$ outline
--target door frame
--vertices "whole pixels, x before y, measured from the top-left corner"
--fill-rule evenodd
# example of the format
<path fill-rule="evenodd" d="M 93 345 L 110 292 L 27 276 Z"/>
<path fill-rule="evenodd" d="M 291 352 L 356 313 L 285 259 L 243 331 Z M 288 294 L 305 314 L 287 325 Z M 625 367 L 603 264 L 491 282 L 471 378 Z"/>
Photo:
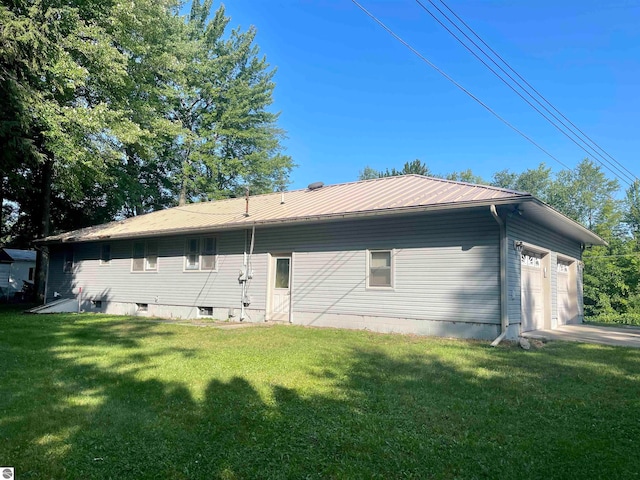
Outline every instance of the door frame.
<path fill-rule="evenodd" d="M 294 252 L 280 252 L 276 253 L 270 252 L 268 255 L 268 271 L 267 292 L 265 318 L 266 321 L 271 321 L 273 312 L 272 310 L 273 304 L 273 293 L 275 286 L 275 282 L 276 262 L 278 258 L 290 258 L 289 271 L 289 309 L 287 321 L 292 324 L 293 316 L 293 296 L 294 274 Z"/>

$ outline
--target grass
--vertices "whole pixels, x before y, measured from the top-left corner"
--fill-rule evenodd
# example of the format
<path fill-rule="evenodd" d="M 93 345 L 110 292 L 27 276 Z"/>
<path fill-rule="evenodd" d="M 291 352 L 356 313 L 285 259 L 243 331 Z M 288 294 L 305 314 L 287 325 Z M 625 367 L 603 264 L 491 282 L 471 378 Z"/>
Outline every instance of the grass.
<path fill-rule="evenodd" d="M 640 450 L 640 350 L 559 342 L 526 352 L 508 344 L 492 349 L 486 343 L 288 326 L 228 330 L 156 323 L 132 318 L 91 315 L 26 315 L 6 308 L 0 311 L 0 465 L 16 466 L 17 478 L 64 479 L 360 478 L 638 478 Z"/>

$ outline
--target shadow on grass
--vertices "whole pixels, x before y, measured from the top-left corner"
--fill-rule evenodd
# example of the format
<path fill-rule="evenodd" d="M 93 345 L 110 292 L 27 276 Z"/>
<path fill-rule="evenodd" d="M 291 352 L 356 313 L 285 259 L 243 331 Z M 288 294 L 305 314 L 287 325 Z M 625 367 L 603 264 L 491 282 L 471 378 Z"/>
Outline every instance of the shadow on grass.
<path fill-rule="evenodd" d="M 12 357 L 3 356 L 4 377 L 13 388 L 10 396 L 1 400 L 3 415 L 0 425 L 0 461 L 18 466 L 19 478 L 449 478 L 633 478 L 637 473 L 640 421 L 636 413 L 640 396 L 640 351 L 557 343 L 531 353 L 508 347 L 490 349 L 483 343 L 407 340 L 406 353 L 388 350 L 376 341 L 387 337 L 370 336 L 367 346 L 345 348 L 322 356 L 304 373 L 323 388 L 298 391 L 273 382 L 267 396 L 238 372 L 226 380 L 209 379 L 202 398 L 195 398 L 183 380 L 167 381 L 140 378 L 141 369 L 153 369 L 149 356 L 175 358 L 170 331 L 154 324 L 129 321 L 85 322 L 80 316 L 74 325 L 54 318 L 30 325 L 36 337 L 1 345 Z M 92 349 L 107 344 L 119 345 L 118 358 L 101 366 L 91 357 Z M 140 351 L 140 342 L 157 336 L 168 340 L 157 351 Z M 287 333 L 300 338 L 301 350 L 313 347 L 308 329 L 289 329 Z M 183 348 L 179 355 L 192 356 L 198 352 Z M 71 356 L 79 347 L 88 357 Z M 9 333 L 22 330 L 16 323 L 8 328 Z M 263 335 L 278 335 L 271 330 Z"/>

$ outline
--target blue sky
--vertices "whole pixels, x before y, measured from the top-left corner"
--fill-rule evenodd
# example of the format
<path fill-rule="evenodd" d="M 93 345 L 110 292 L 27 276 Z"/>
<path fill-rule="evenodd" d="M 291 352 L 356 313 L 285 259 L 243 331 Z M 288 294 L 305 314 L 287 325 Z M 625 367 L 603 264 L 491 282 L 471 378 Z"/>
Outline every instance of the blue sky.
<path fill-rule="evenodd" d="M 330 184 L 356 180 L 360 171 L 367 165 L 377 169 L 401 168 L 405 162 L 419 158 L 438 174 L 468 169 L 488 179 L 497 171 L 506 168 L 516 173 L 544 162 L 555 171 L 564 168 L 523 139 L 403 47 L 348 0 L 280 1 L 230 0 L 224 3 L 233 27 L 254 25 L 258 32 L 256 42 L 271 65 L 277 67 L 274 109 L 281 112 L 279 125 L 288 132 L 284 144 L 298 166 L 291 175 L 291 188 L 302 188 L 315 180 Z M 491 0 L 467 2 L 450 0 L 446 3 L 515 69 L 567 117 L 635 175 L 640 175 L 636 153 L 640 150 L 640 0 L 524 1 Z M 412 0 L 383 1 L 360 0 L 363 5 L 422 54 L 571 168 L 588 155 L 557 131 L 494 76 Z"/>

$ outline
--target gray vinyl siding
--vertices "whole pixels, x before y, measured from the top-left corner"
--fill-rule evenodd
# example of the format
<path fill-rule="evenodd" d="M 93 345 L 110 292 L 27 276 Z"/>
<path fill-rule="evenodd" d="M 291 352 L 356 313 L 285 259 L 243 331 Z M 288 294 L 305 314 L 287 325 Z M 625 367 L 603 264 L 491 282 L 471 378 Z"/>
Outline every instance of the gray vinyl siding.
<path fill-rule="evenodd" d="M 293 253 L 293 276 L 292 295 L 294 320 L 296 312 L 309 312 L 320 315 L 333 314 L 380 316 L 442 321 L 498 324 L 500 320 L 499 253 L 499 229 L 487 209 L 475 211 L 399 216 L 256 229 L 255 247 L 252 263 L 254 275 L 248 286 L 252 309 L 266 309 L 270 253 Z M 109 301 L 190 306 L 205 306 L 239 308 L 241 292 L 238 275 L 242 266 L 245 230 L 217 232 L 217 272 L 184 272 L 184 235 L 158 239 L 158 272 L 131 272 L 132 241 L 110 241 L 112 259 L 109 265 L 99 265 L 100 242 L 75 245 L 75 275 L 63 274 L 61 252 L 52 249 L 49 279 L 49 301 L 55 290 L 70 296 L 72 288 L 83 287 L 83 297 Z M 369 289 L 366 285 L 367 249 L 389 249 L 394 251 L 395 287 L 390 290 Z"/>
<path fill-rule="evenodd" d="M 55 289 L 66 296 L 77 292 L 78 287 L 83 287 L 83 297 L 108 301 L 189 306 L 203 306 L 226 305 L 232 299 L 239 298 L 238 273 L 242 265 L 244 241 L 244 231 L 240 232 L 227 232 L 223 235 L 210 234 L 217 239 L 217 271 L 184 271 L 185 242 L 187 237 L 177 236 L 154 239 L 158 242 L 157 271 L 132 272 L 133 241 L 127 240 L 108 242 L 111 247 L 111 261 L 105 265 L 100 264 L 100 251 L 102 242 L 77 244 L 74 249 L 74 276 L 62 272 L 62 251 L 51 257 L 48 295 L 52 296 Z M 70 285 L 68 277 L 73 277 L 74 281 Z M 76 290 L 71 292 L 70 287 Z"/>
<path fill-rule="evenodd" d="M 476 323 L 499 323 L 499 229 L 487 210 L 483 212 L 424 215 L 398 218 L 394 217 L 267 230 L 257 235 L 256 244 L 262 251 L 281 252 L 294 252 L 293 312 L 305 312 L 333 314 L 379 316 Z M 366 286 L 367 249 L 393 250 L 395 276 L 393 289 L 371 289 Z"/>
<path fill-rule="evenodd" d="M 9 280 L 9 275 L 11 268 L 11 264 L 9 263 L 0 263 L 0 288 L 8 288 Z"/>
<path fill-rule="evenodd" d="M 570 257 L 577 260 L 581 260 L 581 246 L 579 242 L 574 241 L 535 223 L 527 222 L 519 217 L 512 217 L 507 220 L 507 232 L 509 248 L 508 260 L 509 306 L 509 320 L 511 324 L 521 323 L 520 258 L 513 245 L 515 241 L 522 241 L 549 251 L 550 263 L 551 319 L 553 325 L 557 317 L 557 303 L 556 299 L 557 279 L 556 262 L 559 254 Z M 577 299 L 579 315 L 582 315 L 582 290 L 581 275 L 576 275 L 578 286 L 578 299 Z"/>

